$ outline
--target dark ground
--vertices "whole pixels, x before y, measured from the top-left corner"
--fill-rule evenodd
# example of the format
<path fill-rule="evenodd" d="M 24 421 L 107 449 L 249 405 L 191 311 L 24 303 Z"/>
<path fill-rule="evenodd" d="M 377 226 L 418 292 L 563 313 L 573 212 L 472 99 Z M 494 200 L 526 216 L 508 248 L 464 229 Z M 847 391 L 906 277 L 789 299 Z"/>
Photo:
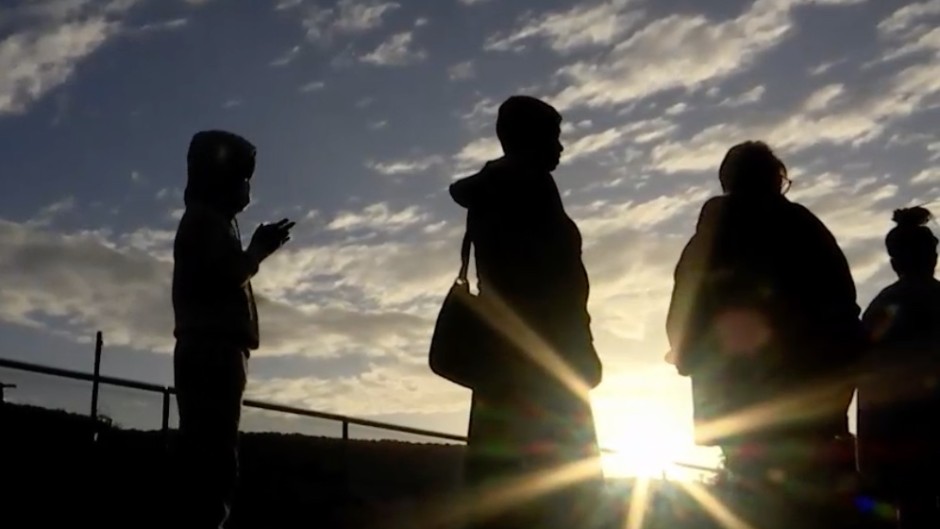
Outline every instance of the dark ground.
<path fill-rule="evenodd" d="M 242 479 L 232 529 L 333 528 L 433 529 L 422 514 L 451 500 L 458 488 L 462 447 L 385 441 L 342 440 L 258 432 L 242 438 Z M 112 527 L 133 528 L 168 527 L 163 518 L 170 512 L 173 434 L 166 438 L 161 433 L 125 430 L 101 424 L 97 443 L 92 441 L 94 425 L 87 417 L 33 407 L 7 405 L 0 407 L 0 528 L 91 527 L 97 529 Z M 737 512 L 748 518 L 755 529 L 802 529 L 811 525 L 786 519 L 809 512 L 806 505 L 785 504 L 781 494 L 756 494 L 723 486 L 706 487 Z M 646 529 L 709 529 L 719 526 L 678 486 L 657 481 L 655 506 L 647 516 Z M 862 495 L 832 499 L 828 504 L 841 505 L 835 522 L 822 524 L 826 527 L 880 527 Z M 611 482 L 610 504 L 603 514 L 610 527 L 624 528 L 622 513 L 627 507 L 632 481 Z"/>

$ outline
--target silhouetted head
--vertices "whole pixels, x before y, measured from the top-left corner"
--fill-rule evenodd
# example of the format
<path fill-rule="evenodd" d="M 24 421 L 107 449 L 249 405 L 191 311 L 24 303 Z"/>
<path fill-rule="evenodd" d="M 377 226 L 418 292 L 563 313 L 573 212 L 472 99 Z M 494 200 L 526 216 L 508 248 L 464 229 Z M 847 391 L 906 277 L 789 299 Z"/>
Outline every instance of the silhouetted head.
<path fill-rule="evenodd" d="M 554 107 L 534 97 L 517 95 L 509 98 L 499 107 L 496 126 L 497 136 L 507 157 L 518 159 L 534 166 L 539 170 L 552 171 L 558 166 L 563 148 L 560 139 L 562 117 Z"/>
<path fill-rule="evenodd" d="M 787 175 L 787 169 L 784 164 L 765 143 L 757 141 L 747 141 L 731 148 L 727 153 L 719 168 L 719 177 L 722 188 L 725 193 L 744 196 L 757 196 L 778 195 L 785 192 L 790 182 Z"/>
<path fill-rule="evenodd" d="M 250 201 L 250 180 L 254 172 L 256 149 L 248 140 L 233 133 L 218 130 L 196 132 L 191 141 L 187 155 L 188 180 L 184 198 L 186 204 L 197 202 L 214 207 L 227 216 L 233 216 L 245 209 Z"/>
<path fill-rule="evenodd" d="M 896 210 L 893 215 L 893 221 L 897 224 L 888 234 L 885 242 L 891 261 L 892 267 L 900 277 L 932 277 L 936 268 L 938 257 L 937 252 L 938 240 L 932 232 L 926 225 L 933 217 L 928 209 L 921 207 L 914 207 Z"/>

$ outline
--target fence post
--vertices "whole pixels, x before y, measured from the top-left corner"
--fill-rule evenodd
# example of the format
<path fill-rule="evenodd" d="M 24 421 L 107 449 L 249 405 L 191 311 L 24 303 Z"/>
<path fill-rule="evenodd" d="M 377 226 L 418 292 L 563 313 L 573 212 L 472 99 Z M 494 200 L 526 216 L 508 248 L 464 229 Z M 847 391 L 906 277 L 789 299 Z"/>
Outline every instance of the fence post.
<path fill-rule="evenodd" d="M 169 431 L 170 403 L 170 391 L 168 387 L 164 387 L 162 394 L 162 431 L 164 435 L 167 435 Z"/>
<path fill-rule="evenodd" d="M 344 442 L 349 440 L 349 423 L 345 418 L 342 422 L 342 438 Z"/>
<path fill-rule="evenodd" d="M 94 428 L 94 437 L 97 438 L 98 402 L 99 396 L 100 374 L 100 367 L 103 342 L 102 332 L 98 331 L 96 335 L 96 344 L 94 362 L 93 384 L 92 389 L 91 414 L 92 424 Z"/>

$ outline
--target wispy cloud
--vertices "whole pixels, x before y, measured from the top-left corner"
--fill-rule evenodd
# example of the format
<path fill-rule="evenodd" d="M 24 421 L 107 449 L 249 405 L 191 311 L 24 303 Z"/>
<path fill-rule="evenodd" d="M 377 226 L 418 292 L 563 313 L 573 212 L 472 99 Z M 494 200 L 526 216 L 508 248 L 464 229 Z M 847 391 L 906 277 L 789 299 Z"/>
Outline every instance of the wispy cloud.
<path fill-rule="evenodd" d="M 300 46 L 294 46 L 283 54 L 271 61 L 270 65 L 274 67 L 281 67 L 286 66 L 293 62 L 299 55 L 301 51 Z"/>
<path fill-rule="evenodd" d="M 579 106 L 604 107 L 626 103 L 671 88 L 692 89 L 742 70 L 754 64 L 760 55 L 780 44 L 793 28 L 791 9 L 810 0 L 756 1 L 736 18 L 715 21 L 703 15 L 672 15 L 649 21 L 626 39 L 616 44 L 602 59 L 580 60 L 560 68 L 556 75 L 568 85 L 552 99 L 563 108 Z"/>
<path fill-rule="evenodd" d="M 384 2 L 376 0 L 340 0 L 333 8 L 325 8 L 314 5 L 307 6 L 302 22 L 308 39 L 315 41 L 329 41 L 335 36 L 362 33 L 378 28 L 382 25 L 385 17 L 391 12 L 400 8 L 400 4 L 396 2 Z"/>
<path fill-rule="evenodd" d="M 299 6 L 303 3 L 303 0 L 279 0 L 275 6 L 275 10 L 280 11 L 287 10 L 295 8 Z"/>
<path fill-rule="evenodd" d="M 502 156 L 502 147 L 496 138 L 490 137 L 485 137 L 473 141 L 467 144 L 453 156 L 457 171 L 465 171 L 476 168 L 485 162 Z"/>
<path fill-rule="evenodd" d="M 426 172 L 432 168 L 439 167 L 444 163 L 443 157 L 436 155 L 430 155 L 415 158 L 394 160 L 383 162 L 369 162 L 365 165 L 375 171 L 384 175 L 416 174 Z"/>
<path fill-rule="evenodd" d="M 471 59 L 454 65 L 448 68 L 448 76 L 451 81 L 461 81 L 471 79 L 476 75 L 475 63 Z"/>
<path fill-rule="evenodd" d="M 610 44 L 634 28 L 642 19 L 644 15 L 641 10 L 628 10 L 631 0 L 614 0 L 586 5 L 580 5 L 563 12 L 549 13 L 537 18 L 524 17 L 522 26 L 507 35 L 493 35 L 487 39 L 484 48 L 491 51 L 520 51 L 525 48 L 525 42 L 536 38 L 546 40 L 551 48 L 560 52 L 566 52 L 585 47 Z"/>
<path fill-rule="evenodd" d="M 171 19 L 148 23 L 136 28 L 135 31 L 139 33 L 145 33 L 180 30 L 189 25 L 189 19 L 184 17 L 180 17 Z"/>
<path fill-rule="evenodd" d="M 95 52 L 110 38 L 119 32 L 120 24 L 101 15 L 92 15 L 86 18 L 63 22 L 59 21 L 24 29 L 9 35 L 0 42 L 0 114 L 22 112 L 51 90 L 67 82 L 72 76 L 78 63 Z"/>
<path fill-rule="evenodd" d="M 372 64 L 378 66 L 402 66 L 422 61 L 427 57 L 427 52 L 420 49 L 414 51 L 411 47 L 413 39 L 413 33 L 409 31 L 395 34 L 388 39 L 371 52 L 360 57 L 361 62 Z"/>
<path fill-rule="evenodd" d="M 395 232 L 422 222 L 428 218 L 428 214 L 424 212 L 417 206 L 411 206 L 398 211 L 393 211 L 387 203 L 383 202 L 370 205 L 359 211 L 345 211 L 338 214 L 326 227 L 330 230 L 346 231 L 361 230 L 374 230 Z"/>
<path fill-rule="evenodd" d="M 736 96 L 726 98 L 719 103 L 719 106 L 729 107 L 734 108 L 756 103 L 761 100 L 766 91 L 765 87 L 763 85 L 759 85 L 751 89 Z"/>
<path fill-rule="evenodd" d="M 325 82 L 321 81 L 313 81 L 300 86 L 298 90 L 303 93 L 309 93 L 322 90 L 326 86 Z"/>

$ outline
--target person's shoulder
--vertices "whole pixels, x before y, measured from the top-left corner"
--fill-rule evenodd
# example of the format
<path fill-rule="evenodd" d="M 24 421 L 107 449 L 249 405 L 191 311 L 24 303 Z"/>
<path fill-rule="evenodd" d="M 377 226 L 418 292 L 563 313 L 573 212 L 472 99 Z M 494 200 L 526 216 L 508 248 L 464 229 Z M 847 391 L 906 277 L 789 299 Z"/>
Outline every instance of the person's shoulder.
<path fill-rule="evenodd" d="M 180 219 L 177 231 L 177 239 L 183 238 L 188 239 L 209 236 L 210 234 L 225 233 L 230 229 L 231 223 L 227 221 L 220 215 L 210 209 L 197 205 L 189 205 L 184 211 Z"/>
<path fill-rule="evenodd" d="M 697 231 L 710 228 L 717 224 L 726 208 L 728 201 L 728 196 L 720 195 L 707 199 L 701 208 L 697 222 Z"/>
<path fill-rule="evenodd" d="M 899 300 L 907 297 L 907 287 L 903 281 L 898 280 L 883 288 L 877 293 L 869 304 L 868 311 L 884 310 L 888 306 L 896 304 Z"/>

